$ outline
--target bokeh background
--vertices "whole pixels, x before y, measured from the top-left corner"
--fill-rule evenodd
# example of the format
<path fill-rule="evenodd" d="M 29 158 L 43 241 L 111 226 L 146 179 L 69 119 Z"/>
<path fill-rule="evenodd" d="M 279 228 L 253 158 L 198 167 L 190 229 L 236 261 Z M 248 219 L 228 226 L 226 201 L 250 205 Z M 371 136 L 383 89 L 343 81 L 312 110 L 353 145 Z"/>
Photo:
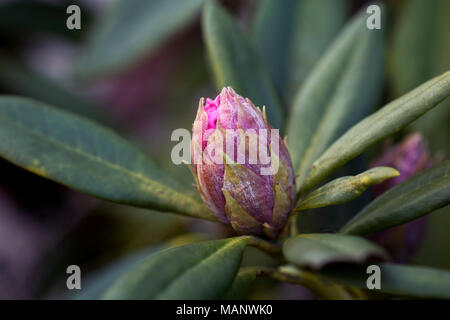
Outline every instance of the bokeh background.
<path fill-rule="evenodd" d="M 91 118 L 112 128 L 147 152 L 153 159 L 184 182 L 187 188 L 192 188 L 192 180 L 186 167 L 172 165 L 170 152 L 175 143 L 170 140 L 171 132 L 177 128 L 191 128 L 200 96 L 215 97 L 217 92 L 209 66 L 202 36 L 200 10 L 184 15 L 165 15 L 165 11 L 142 3 L 152 2 L 157 6 L 161 1 L 130 0 L 131 8 L 118 19 L 114 0 L 84 0 L 72 1 L 54 0 L 16 1 L 0 0 L 0 93 L 27 96 Z M 108 266 L 124 263 L 129 255 L 139 256 L 173 239 L 178 243 L 204 238 L 216 238 L 228 235 L 227 231 L 218 225 L 168 214 L 111 204 L 76 192 L 28 172 L 0 158 L 0 299 L 42 299 L 71 297 L 65 286 L 67 265 L 78 264 L 82 271 L 82 286 L 95 286 L 97 275 L 109 268 L 112 277 L 115 269 Z M 376 106 L 381 106 L 430 78 L 450 69 L 450 0 L 393 0 L 383 1 L 388 9 L 383 98 Z M 450 207 L 433 212 L 428 219 L 424 237 L 418 233 L 420 247 L 409 257 L 410 263 L 450 269 Z M 409 132 L 421 131 L 427 141 L 430 155 L 437 161 L 449 154 L 450 121 L 450 100 L 392 139 L 396 142 Z M 319 215 L 310 210 L 299 222 L 301 230 L 330 231 L 350 217 L 372 196 L 368 193 L 357 202 L 328 209 Z M 316 30 L 304 28 L 310 45 L 323 53 L 345 23 L 352 15 L 372 2 L 357 0 L 337 0 L 341 7 L 339 12 L 322 12 L 316 17 L 325 23 L 332 20 L 336 25 L 336 32 L 324 38 L 317 36 Z M 257 18 L 259 4 L 266 0 L 223 0 L 222 4 L 235 16 L 252 41 L 252 28 Z M 270 281 L 260 281 L 249 297 L 258 298 L 292 299 L 313 297 L 305 290 L 287 285 L 277 285 Z M 363 171 L 382 149 L 380 145 L 339 171 L 339 175 L 352 174 Z M 79 5 L 82 13 L 81 30 L 67 30 L 66 25 L 66 8 L 71 4 Z M 244 264 L 258 263 L 273 264 L 271 258 L 250 249 L 246 254 Z M 297 80 L 300 86 L 320 56 L 309 56 Z M 111 57 L 114 63 L 104 63 L 102 56 L 96 56 L 92 44 L 96 40 Z M 146 34 L 139 33 L 140 23 L 155 20 L 155 27 Z M 169 19 L 175 19 L 171 27 L 161 33 L 157 26 Z M 102 33 L 108 24 L 117 24 L 114 36 Z M 138 51 L 126 51 L 136 42 L 141 44 Z M 180 0 L 180 4 L 192 0 Z M 261 290 L 269 286 L 272 290 Z"/>

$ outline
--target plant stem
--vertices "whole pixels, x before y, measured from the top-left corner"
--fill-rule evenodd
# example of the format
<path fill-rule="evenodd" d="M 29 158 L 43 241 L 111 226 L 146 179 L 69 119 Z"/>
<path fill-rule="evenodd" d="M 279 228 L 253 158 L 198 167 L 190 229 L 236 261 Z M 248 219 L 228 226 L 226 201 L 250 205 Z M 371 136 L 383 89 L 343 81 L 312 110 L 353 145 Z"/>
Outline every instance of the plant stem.
<path fill-rule="evenodd" d="M 280 237 L 290 237 L 294 236 L 298 234 L 297 223 L 297 213 L 294 211 L 292 211 L 289 215 L 288 219 L 280 234 Z"/>
<path fill-rule="evenodd" d="M 281 270 L 265 267 L 250 267 L 249 269 L 253 269 L 257 276 L 265 276 L 283 282 L 304 286 L 314 292 L 320 299 L 343 300 L 349 300 L 354 299 L 354 296 L 343 287 L 329 281 L 321 279 L 315 275 L 309 272 L 298 269 L 295 269 L 295 272 L 281 268 Z"/>
<path fill-rule="evenodd" d="M 298 235 L 297 219 L 297 215 L 296 213 L 292 215 L 290 219 L 290 236 L 292 237 Z"/>
<path fill-rule="evenodd" d="M 272 255 L 279 255 L 281 252 L 281 247 L 278 243 L 270 242 L 254 236 L 250 236 L 249 239 L 249 245 L 257 248 L 260 249 L 265 252 Z"/>

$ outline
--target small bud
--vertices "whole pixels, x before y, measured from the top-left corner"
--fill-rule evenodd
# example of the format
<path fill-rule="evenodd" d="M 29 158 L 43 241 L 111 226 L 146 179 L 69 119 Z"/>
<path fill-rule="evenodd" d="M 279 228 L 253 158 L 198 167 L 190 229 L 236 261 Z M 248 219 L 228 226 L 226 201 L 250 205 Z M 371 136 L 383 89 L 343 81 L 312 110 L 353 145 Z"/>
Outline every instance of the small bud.
<path fill-rule="evenodd" d="M 201 99 L 193 127 L 193 135 L 191 143 L 191 156 L 197 188 L 204 202 L 220 221 L 230 225 L 239 234 L 265 235 L 269 237 L 276 237 L 286 222 L 295 200 L 295 180 L 291 160 L 286 146 L 276 130 L 271 127 L 261 110 L 255 107 L 251 101 L 236 94 L 231 87 L 223 89 L 215 99 Z"/>
<path fill-rule="evenodd" d="M 397 185 L 413 176 L 419 172 L 430 166 L 431 161 L 430 160 L 428 149 L 423 137 L 419 132 L 408 136 L 398 144 L 387 148 L 379 157 L 370 164 L 370 167 L 385 166 L 393 167 L 400 172 L 399 176 L 377 185 L 373 188 L 375 197 L 377 197 L 389 189 Z"/>
<path fill-rule="evenodd" d="M 401 142 L 393 146 L 388 147 L 380 156 L 371 163 L 370 167 L 385 166 L 393 167 L 400 172 L 399 176 L 374 186 L 372 195 L 376 198 L 386 191 L 408 179 L 423 170 L 430 166 L 432 162 L 430 158 L 427 146 L 423 137 L 419 132 L 408 136 Z M 370 236 L 370 239 L 385 247 L 389 251 L 396 262 L 405 263 L 410 259 L 417 250 L 425 234 L 427 223 L 427 217 L 425 216 L 402 225 L 378 232 Z"/>

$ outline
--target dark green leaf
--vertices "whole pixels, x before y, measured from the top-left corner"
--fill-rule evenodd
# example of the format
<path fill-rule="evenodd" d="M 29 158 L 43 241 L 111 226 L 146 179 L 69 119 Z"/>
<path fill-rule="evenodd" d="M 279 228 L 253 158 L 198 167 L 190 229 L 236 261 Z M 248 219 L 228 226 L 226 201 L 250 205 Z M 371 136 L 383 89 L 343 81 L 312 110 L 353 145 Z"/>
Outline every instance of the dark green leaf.
<path fill-rule="evenodd" d="M 203 15 L 203 31 L 207 49 L 218 89 L 227 86 L 231 86 L 237 93 L 250 99 L 258 106 L 266 105 L 269 121 L 276 128 L 281 128 L 282 122 L 282 108 L 269 74 L 252 44 L 243 33 L 232 16 L 215 1 L 212 0 L 205 4 Z"/>
<path fill-rule="evenodd" d="M 122 257 L 118 260 L 96 272 L 83 281 L 82 288 L 70 298 L 80 300 L 85 300 L 100 299 L 107 289 L 112 286 L 117 279 L 123 274 L 139 263 L 143 261 L 152 254 L 164 249 L 181 246 L 199 241 L 205 240 L 204 236 L 196 234 L 186 234 L 174 238 L 170 241 L 166 242 L 161 245 L 155 245 L 148 248 L 142 249 Z"/>
<path fill-rule="evenodd" d="M 145 249 L 126 256 L 118 261 L 93 274 L 84 281 L 82 285 L 82 290 L 80 290 L 71 298 L 77 300 L 89 300 L 100 299 L 104 292 L 125 272 L 142 261 L 160 248 L 156 246 Z"/>
<path fill-rule="evenodd" d="M 294 103 L 287 130 L 288 144 L 292 159 L 295 172 L 300 176 L 297 185 L 300 189 L 312 162 L 346 129 L 361 118 L 368 114 L 378 99 L 381 89 L 383 62 L 383 30 L 369 30 L 366 25 L 367 14 L 363 11 L 350 22 L 316 65 L 297 94 Z"/>
<path fill-rule="evenodd" d="M 202 242 L 165 250 L 152 255 L 125 274 L 104 294 L 104 299 L 217 299 L 223 296 L 233 280 L 239 268 L 243 252 L 248 242 L 249 237 L 241 237 L 222 240 L 208 241 Z"/>
<path fill-rule="evenodd" d="M 345 0 L 285 0 L 281 1 L 273 0 L 259 0 L 253 27 L 253 33 L 257 47 L 270 71 L 273 80 L 279 93 L 283 95 L 286 102 L 290 100 L 317 61 L 344 24 L 349 2 Z"/>
<path fill-rule="evenodd" d="M 337 234 L 330 234 L 322 233 L 320 234 L 301 234 L 286 240 L 283 244 L 283 254 L 287 261 L 298 266 L 314 269 L 320 269 L 329 264 L 336 263 L 363 263 L 372 258 L 385 260 L 389 256 L 383 249 L 363 238 Z"/>
<path fill-rule="evenodd" d="M 438 75 L 450 69 L 450 38 L 447 33 L 450 28 L 450 2 L 446 0 L 427 1 L 423 0 L 412 0 L 405 3 L 405 7 L 401 9 L 399 22 L 395 28 L 391 51 L 390 68 L 394 94 L 398 96 L 404 93 L 430 78 Z M 422 131 L 426 136 L 431 147 L 436 150 L 444 150 L 450 152 L 448 140 L 450 133 L 450 101 L 446 101 L 412 124 L 412 129 Z"/>
<path fill-rule="evenodd" d="M 191 0 L 187 1 L 171 0 L 154 0 L 150 1 L 132 0 L 120 0 L 115 2 L 104 16 L 100 17 L 97 25 L 93 30 L 86 47 L 76 67 L 76 74 L 84 76 L 91 76 L 118 71 L 134 63 L 145 55 L 150 53 L 194 18 L 205 0 Z"/>
<path fill-rule="evenodd" d="M 381 288 L 377 291 L 398 296 L 404 296 L 422 298 L 427 298 L 450 299 L 450 272 L 441 270 L 418 266 L 400 265 L 388 263 L 380 263 L 381 279 Z M 328 280 L 348 286 L 352 286 L 367 290 L 367 283 L 368 277 L 373 273 L 367 273 L 367 266 L 355 266 L 333 267 L 317 272 L 316 274 Z"/>
<path fill-rule="evenodd" d="M 431 2 L 422 0 L 410 0 L 405 5 L 400 17 L 399 22 L 394 30 L 394 37 L 392 45 L 391 65 L 392 69 L 392 77 L 395 91 L 398 95 L 403 94 L 417 86 L 428 79 L 436 76 L 450 69 L 450 39 L 447 32 L 450 27 L 450 20 L 447 18 L 450 11 L 450 3 L 446 0 L 435 0 Z"/>
<path fill-rule="evenodd" d="M 244 299 L 246 295 L 249 291 L 254 281 L 260 273 L 258 270 L 251 267 L 241 269 L 234 279 L 230 287 L 225 294 L 224 299 L 231 300 L 239 300 Z"/>
<path fill-rule="evenodd" d="M 450 203 L 450 160 L 447 160 L 429 169 L 424 171 L 400 184 L 384 193 L 367 206 L 344 226 L 341 230 L 342 233 L 363 235 L 375 232 L 408 222 L 437 209 L 445 206 Z"/>
<path fill-rule="evenodd" d="M 90 121 L 27 98 L 5 96 L 0 98 L 0 156 L 32 172 L 91 195 L 111 201 L 142 207 L 174 212 L 211 219 L 211 215 L 194 193 L 188 194 L 157 167 L 140 151 L 113 132 Z"/>
<path fill-rule="evenodd" d="M 344 203 L 352 200 L 360 196 L 365 190 L 371 186 L 382 182 L 388 179 L 398 176 L 399 172 L 393 168 L 387 167 L 377 167 L 368 170 L 358 175 L 342 177 L 334 180 L 315 190 L 303 198 L 300 202 L 296 210 L 304 210 L 313 208 L 317 208 Z"/>
<path fill-rule="evenodd" d="M 391 102 L 378 111 L 367 117 L 354 126 L 349 130 L 335 142 L 314 162 L 302 187 L 304 192 L 309 190 L 320 182 L 341 166 L 364 151 L 370 146 L 379 141 L 400 130 L 437 105 L 450 95 L 450 71 L 446 73 L 430 80 L 403 96 Z"/>

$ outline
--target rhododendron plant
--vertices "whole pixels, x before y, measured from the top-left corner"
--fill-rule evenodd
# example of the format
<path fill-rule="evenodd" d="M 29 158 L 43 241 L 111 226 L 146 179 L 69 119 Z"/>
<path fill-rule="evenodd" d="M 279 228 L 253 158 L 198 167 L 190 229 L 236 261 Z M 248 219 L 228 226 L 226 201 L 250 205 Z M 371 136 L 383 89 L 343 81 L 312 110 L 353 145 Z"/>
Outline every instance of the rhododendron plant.
<path fill-rule="evenodd" d="M 74 60 L 65 68 L 64 85 L 33 73 L 8 62 L 8 53 L 28 60 L 24 46 L 30 43 L 13 35 L 4 40 L 0 66 L 0 174 L 9 185 L 1 194 L 18 200 L 26 189 L 30 200 L 8 211 L 35 210 L 34 220 L 24 227 L 31 215 L 25 214 L 4 224 L 0 207 L 0 251 L 0 294 L 22 291 L 2 289 L 4 274 L 18 275 L 21 268 L 3 258 L 32 252 L 31 241 L 46 241 L 47 255 L 39 258 L 39 273 L 25 275 L 20 288 L 28 286 L 28 279 L 36 279 L 31 294 L 39 298 L 110 299 L 223 299 L 305 297 L 323 299 L 402 299 L 406 297 L 450 299 L 450 273 L 444 221 L 450 200 L 449 119 L 450 72 L 447 0 L 387 1 L 383 4 L 346 0 L 251 1 L 239 0 L 117 0 L 103 3 L 114 6 L 103 15 L 85 15 L 96 22 L 59 35 L 70 38 Z M 88 208 L 68 224 L 56 224 L 67 216 L 47 214 L 47 209 L 64 207 Z M 85 207 L 75 198 L 70 203 L 52 188 L 83 193 L 94 203 Z M 95 109 L 76 98 L 79 87 L 87 101 L 102 104 L 93 98 L 105 96 L 103 108 Z M 123 113 L 111 112 L 111 101 L 126 97 L 121 106 Z M 44 193 L 48 196 L 50 205 L 33 202 Z M 111 121 L 105 120 L 92 109 L 113 115 Z M 422 244 L 414 265 L 407 265 Z M 383 149 L 382 141 L 400 141 Z M 61 23 L 42 23 L 48 30 Z M 16 15 L 29 17 L 23 6 Z M 430 225 L 420 224 L 433 213 Z M 38 264 L 36 257 L 21 260 Z M 422 241 L 424 228 L 430 236 Z M 1 22 L 0 31 L 11 21 Z M 46 232 L 45 223 L 55 232 Z M 189 313 L 183 304 L 180 313 Z"/>

